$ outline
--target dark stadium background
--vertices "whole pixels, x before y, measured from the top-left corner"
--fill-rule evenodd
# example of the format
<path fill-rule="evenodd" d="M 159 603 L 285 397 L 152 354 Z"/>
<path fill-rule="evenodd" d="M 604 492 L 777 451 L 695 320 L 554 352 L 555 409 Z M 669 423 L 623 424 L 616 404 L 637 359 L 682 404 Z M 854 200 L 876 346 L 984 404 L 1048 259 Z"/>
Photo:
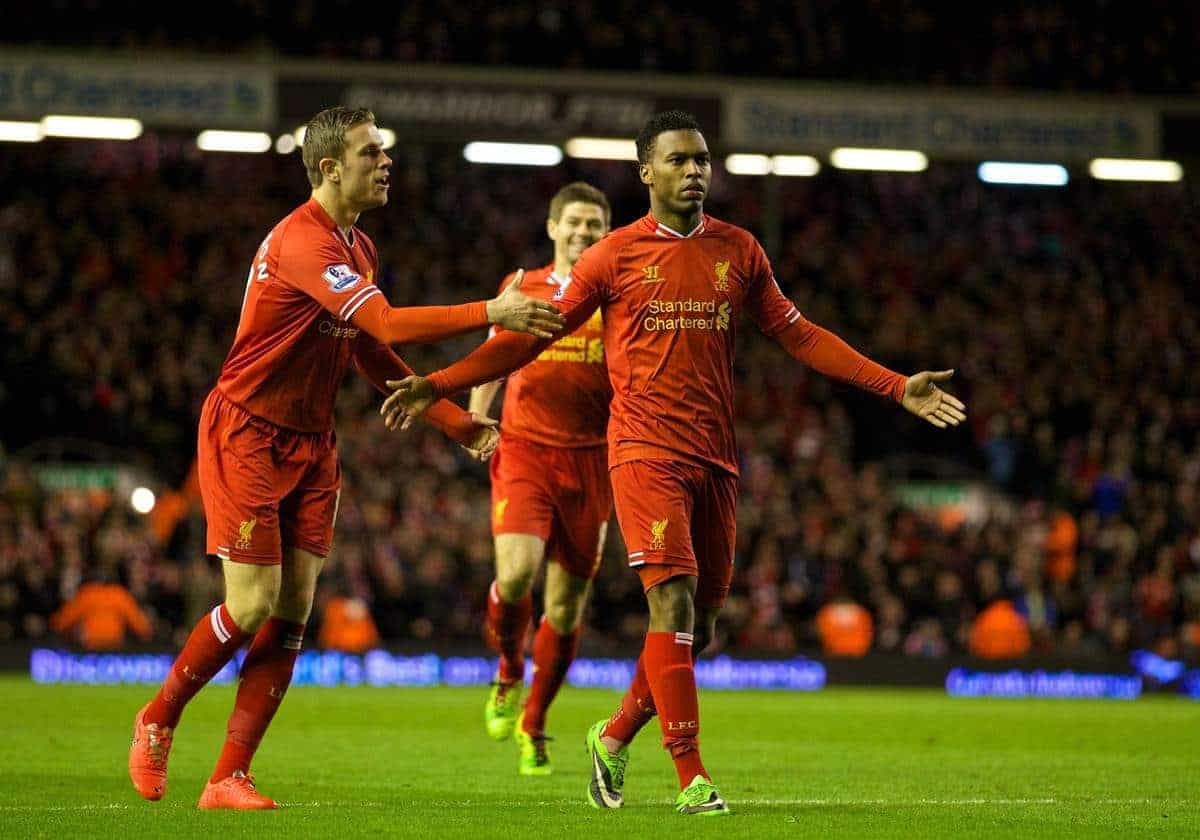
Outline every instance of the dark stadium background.
<path fill-rule="evenodd" d="M 970 407 L 968 424 L 945 434 L 803 369 L 745 322 L 740 329 L 738 418 L 743 474 L 735 584 L 715 650 L 737 656 L 822 658 L 834 677 L 940 681 L 951 664 L 970 662 L 970 628 L 984 608 L 1004 599 L 1025 619 L 1032 642 L 1020 665 L 1129 673 L 1135 650 L 1195 666 L 1200 652 L 1200 449 L 1197 170 L 1200 10 L 1180 3 L 982 3 L 936 14 L 913 2 L 741 3 L 735 22 L 643 3 L 515 3 L 480 13 L 461 3 L 419 2 L 364 13 L 351 3 L 213 2 L 170 25 L 149 18 L 137 3 L 39 3 L 0 28 L 0 120 L 36 122 L 50 112 L 140 117 L 146 130 L 132 141 L 58 139 L 0 144 L 0 634 L 7 662 L 24 668 L 30 648 L 72 646 L 50 628 L 51 616 L 89 579 L 120 582 L 152 620 L 152 637 L 127 648 L 170 651 L 221 594 L 219 570 L 203 556 L 203 515 L 187 491 L 198 411 L 231 342 L 250 256 L 269 227 L 308 195 L 298 154 L 200 152 L 199 129 L 249 129 L 284 137 L 322 106 L 366 103 L 397 136 L 391 204 L 360 222 L 380 246 L 384 290 L 394 304 L 451 303 L 490 295 L 506 271 L 550 260 L 541 222 L 549 196 L 568 179 L 585 178 L 610 193 L 617 225 L 643 214 L 647 199 L 628 162 L 573 159 L 545 168 L 471 164 L 461 154 L 468 140 L 563 142 L 574 136 L 630 137 L 654 110 L 684 106 L 699 116 L 718 164 L 708 212 L 753 230 L 767 247 L 781 285 L 806 315 L 897 370 L 957 368 L 952 388 Z M 335 543 L 312 624 L 315 637 L 328 598 L 357 597 L 367 606 L 389 648 L 481 653 L 479 625 L 492 572 L 486 473 L 435 433 L 388 434 L 377 418 L 378 395 L 352 377 L 336 410 L 345 481 Z M 584 654 L 633 656 L 645 629 L 645 605 L 614 528 L 582 641 Z M 928 168 L 918 173 L 849 172 L 828 164 L 833 145 L 885 145 L 905 132 L 927 139 Z M 815 617 L 824 605 L 860 604 L 874 620 L 870 655 L 851 663 L 824 655 Z M 1181 182 L 1123 183 L 1092 179 L 1087 164 L 1094 157 L 1167 158 L 1183 164 Z M 987 159 L 1062 163 L 1071 175 L 1063 188 L 983 184 L 975 168 Z M 814 178 L 727 174 L 723 160 L 733 152 L 814 154 L 822 167 Z M 417 370 L 429 371 L 474 346 L 475 338 L 402 351 Z M 135 513 L 129 495 L 140 485 L 157 494 L 155 513 Z M 192 105 L 137 94 L 169 87 Z M 838 131 L 878 141 L 833 143 Z"/>

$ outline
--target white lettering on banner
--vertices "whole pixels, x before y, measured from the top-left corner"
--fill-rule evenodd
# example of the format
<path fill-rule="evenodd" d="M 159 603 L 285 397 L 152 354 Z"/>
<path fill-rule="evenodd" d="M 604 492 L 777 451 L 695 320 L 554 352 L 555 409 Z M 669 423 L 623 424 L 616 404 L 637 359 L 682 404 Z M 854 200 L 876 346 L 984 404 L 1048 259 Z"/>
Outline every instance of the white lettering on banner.
<path fill-rule="evenodd" d="M 1156 157 L 1160 152 L 1159 116 L 1153 108 L 1135 103 L 1112 105 L 1033 97 L 1017 102 L 1005 97 L 923 95 L 916 93 L 886 97 L 828 89 L 789 94 L 732 92 L 727 99 L 731 118 L 725 121 L 729 144 L 769 147 L 778 151 L 820 152 L 837 146 L 856 146 L 917 149 L 933 156 L 982 158 L 1003 156 L 1027 160 L 1078 160 L 1101 156 Z"/>
<path fill-rule="evenodd" d="M 100 59 L 25 57 L 0 54 L 0 117 L 39 118 L 50 113 L 133 117 L 164 126 L 206 127 L 223 121 L 249 127 L 271 126 L 276 120 L 274 72 L 246 67 L 207 67 L 173 62 L 167 70 L 155 63 Z"/>

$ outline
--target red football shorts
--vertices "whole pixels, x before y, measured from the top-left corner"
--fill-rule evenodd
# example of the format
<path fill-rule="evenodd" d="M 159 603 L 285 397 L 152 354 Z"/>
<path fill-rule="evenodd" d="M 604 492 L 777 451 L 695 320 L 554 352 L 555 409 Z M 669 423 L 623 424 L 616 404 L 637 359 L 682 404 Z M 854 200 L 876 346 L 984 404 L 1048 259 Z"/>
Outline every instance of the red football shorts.
<path fill-rule="evenodd" d="M 214 389 L 203 404 L 198 435 L 198 479 L 207 521 L 207 552 L 224 559 L 253 564 L 280 564 L 284 545 L 327 557 L 330 551 L 341 480 L 333 432 L 312 434 L 288 430 L 249 414 Z"/>
<path fill-rule="evenodd" d="M 683 461 L 649 459 L 628 462 L 615 466 L 610 473 L 618 522 L 627 547 L 629 566 L 639 571 L 645 591 L 679 574 L 694 574 L 698 578 L 695 602 L 700 607 L 721 607 L 727 597 L 732 576 L 736 529 L 737 476 L 719 469 Z"/>
<path fill-rule="evenodd" d="M 500 443 L 490 462 L 492 493 L 492 534 L 526 534 L 539 537 L 546 542 L 546 557 L 558 563 L 567 572 L 578 577 L 592 579 L 598 571 L 608 524 L 612 511 L 612 494 L 608 474 L 606 446 L 572 448 L 549 446 L 502 434 Z"/>

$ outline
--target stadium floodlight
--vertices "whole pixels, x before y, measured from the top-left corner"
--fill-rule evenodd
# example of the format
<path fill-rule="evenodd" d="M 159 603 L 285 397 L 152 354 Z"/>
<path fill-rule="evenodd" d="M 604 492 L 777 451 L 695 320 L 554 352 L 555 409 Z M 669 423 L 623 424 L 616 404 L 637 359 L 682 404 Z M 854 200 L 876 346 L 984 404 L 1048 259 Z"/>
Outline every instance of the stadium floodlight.
<path fill-rule="evenodd" d="M 38 142 L 42 140 L 44 135 L 40 122 L 12 121 L 0 121 L 0 141 L 17 142 Z"/>
<path fill-rule="evenodd" d="M 1178 162 L 1167 160 L 1097 158 L 1092 160 L 1089 166 L 1089 172 L 1095 179 L 1108 180 L 1174 182 L 1181 180 L 1183 176 L 1183 168 Z"/>
<path fill-rule="evenodd" d="M 132 491 L 130 498 L 130 503 L 135 512 L 142 514 L 148 514 L 154 509 L 156 502 L 156 497 L 152 490 L 143 486 L 139 486 Z"/>
<path fill-rule="evenodd" d="M 290 154 L 297 149 L 299 145 L 296 140 L 293 134 L 283 134 L 276 138 L 274 146 L 277 153 L 284 155 Z"/>
<path fill-rule="evenodd" d="M 922 172 L 928 167 L 927 156 L 920 151 L 912 150 L 843 147 L 834 149 L 830 156 L 831 164 L 839 169 L 908 172 Z"/>
<path fill-rule="evenodd" d="M 614 138 L 582 137 L 575 137 L 567 140 L 565 144 L 565 153 L 572 158 L 589 159 L 637 161 L 636 145 L 634 140 Z"/>
<path fill-rule="evenodd" d="M 820 163 L 815 157 L 804 155 L 775 155 L 772 159 L 772 170 L 775 175 L 786 176 L 810 177 L 816 175 L 820 170 Z"/>
<path fill-rule="evenodd" d="M 544 144 L 489 142 L 469 142 L 464 146 L 463 155 L 466 160 L 473 163 L 486 164 L 544 166 L 553 166 L 559 164 L 564 156 L 559 146 Z"/>
<path fill-rule="evenodd" d="M 382 148 L 385 150 L 392 148 L 395 144 L 397 140 L 395 132 L 389 129 L 381 128 L 379 130 L 382 140 Z"/>
<path fill-rule="evenodd" d="M 48 115 L 41 120 L 41 128 L 46 136 L 88 139 L 131 140 L 140 136 L 143 131 L 143 124 L 138 119 L 63 115 Z"/>
<path fill-rule="evenodd" d="M 1035 163 L 987 161 L 978 166 L 977 173 L 980 180 L 986 183 L 997 184 L 1042 186 L 1064 186 L 1069 182 L 1068 170 L 1063 165 L 1048 163 Z"/>
<path fill-rule="evenodd" d="M 725 168 L 730 174 L 739 175 L 766 175 L 772 173 L 772 161 L 768 156 L 760 154 L 751 154 L 739 153 L 728 155 L 725 160 Z"/>
<path fill-rule="evenodd" d="M 295 129 L 292 135 L 296 142 L 297 146 L 303 146 L 307 125 L 301 125 Z"/>
<path fill-rule="evenodd" d="M 203 130 L 197 137 L 197 145 L 202 151 L 221 152 L 260 153 L 268 151 L 272 146 L 272 140 L 269 134 L 264 132 L 217 130 Z"/>

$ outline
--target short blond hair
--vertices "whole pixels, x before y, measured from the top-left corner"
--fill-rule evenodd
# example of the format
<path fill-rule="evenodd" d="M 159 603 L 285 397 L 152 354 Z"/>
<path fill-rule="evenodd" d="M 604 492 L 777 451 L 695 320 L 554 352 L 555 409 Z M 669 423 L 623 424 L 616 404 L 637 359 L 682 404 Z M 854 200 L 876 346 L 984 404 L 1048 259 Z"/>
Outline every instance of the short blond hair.
<path fill-rule="evenodd" d="M 364 108 L 348 108 L 341 105 L 319 111 L 306 125 L 302 153 L 302 158 L 310 184 L 315 188 L 321 185 L 323 178 L 319 162 L 325 158 L 343 159 L 346 148 L 346 133 L 357 125 L 375 122 L 375 116 L 371 110 Z"/>
<path fill-rule="evenodd" d="M 551 199 L 548 217 L 555 222 L 560 220 L 564 208 L 568 203 L 579 202 L 594 204 L 602 208 L 606 229 L 611 221 L 611 208 L 608 200 L 604 192 L 592 185 L 582 181 L 576 181 L 568 184 L 560 189 Z"/>

